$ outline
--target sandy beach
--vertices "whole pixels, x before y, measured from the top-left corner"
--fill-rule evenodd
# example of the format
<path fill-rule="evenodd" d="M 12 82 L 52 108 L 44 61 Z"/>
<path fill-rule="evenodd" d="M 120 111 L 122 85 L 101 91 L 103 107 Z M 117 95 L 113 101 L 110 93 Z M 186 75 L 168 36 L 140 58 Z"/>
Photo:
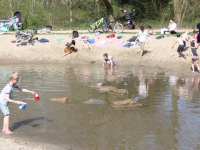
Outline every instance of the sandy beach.
<path fill-rule="evenodd" d="M 38 34 L 34 35 L 40 39 L 44 38 L 50 41 L 46 43 L 41 43 L 36 41 L 34 46 L 30 45 L 22 46 L 15 46 L 20 43 L 11 43 L 12 40 L 16 40 L 15 35 L 7 34 L 0 35 L 0 39 L 1 43 L 0 48 L 0 57 L 1 63 L 63 63 L 82 63 L 87 64 L 94 62 L 100 66 L 98 67 L 102 67 L 102 54 L 107 53 L 113 57 L 116 63 L 116 66 L 125 66 L 129 65 L 146 66 L 157 66 L 165 70 L 165 74 L 175 74 L 180 75 L 182 74 L 190 76 L 191 75 L 198 75 L 198 72 L 192 73 L 191 69 L 191 56 L 189 52 L 189 48 L 190 42 L 186 43 L 187 47 L 185 50 L 186 58 L 180 57 L 176 61 L 177 49 L 178 45 L 177 43 L 172 50 L 171 48 L 177 37 L 171 36 L 167 36 L 163 39 L 157 40 L 154 35 L 149 38 L 149 43 L 145 45 L 145 50 L 146 52 L 142 58 L 140 58 L 140 48 L 138 45 L 134 45 L 129 48 L 127 47 L 121 47 L 129 42 L 126 41 L 131 38 L 135 34 L 124 34 L 122 39 L 116 39 L 121 34 L 115 34 L 115 37 L 108 41 L 105 46 L 98 47 L 93 44 L 91 45 L 93 52 L 88 49 L 83 49 L 76 52 L 63 57 L 65 45 L 67 42 L 71 42 L 72 38 L 69 34 L 59 34 Z M 11 150 L 14 149 L 34 149 L 38 150 L 45 149 L 56 149 L 56 147 L 48 147 L 42 144 L 36 145 L 34 143 L 26 142 L 22 142 L 16 139 L 10 139 L 12 135 L 8 136 L 2 135 L 0 137 L 1 149 Z M 94 34 L 89 34 L 79 33 L 80 36 L 87 36 L 91 39 L 95 38 L 95 42 L 98 42 L 99 40 Z M 107 34 L 100 34 L 100 40 L 106 39 Z M 120 46 L 116 46 L 114 42 L 118 42 L 123 40 L 123 44 Z M 80 48 L 82 43 L 81 41 L 77 41 L 76 46 Z M 58 41 L 56 40 L 60 38 L 64 38 L 64 40 Z"/>

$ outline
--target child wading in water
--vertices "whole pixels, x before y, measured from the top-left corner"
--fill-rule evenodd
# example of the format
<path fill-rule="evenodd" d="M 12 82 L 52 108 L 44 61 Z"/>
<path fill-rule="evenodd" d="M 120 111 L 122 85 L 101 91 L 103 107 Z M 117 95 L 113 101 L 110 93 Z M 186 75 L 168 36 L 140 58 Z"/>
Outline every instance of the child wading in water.
<path fill-rule="evenodd" d="M 172 47 L 172 50 L 174 46 L 178 41 L 179 46 L 177 50 L 177 59 L 178 61 L 179 54 L 183 54 L 185 59 L 186 59 L 186 56 L 182 53 L 184 50 L 184 44 L 183 40 L 180 36 L 180 34 L 177 34 L 177 39 L 174 43 Z"/>
<path fill-rule="evenodd" d="M 138 36 L 136 40 L 136 42 L 138 38 L 139 39 L 139 43 L 141 51 L 140 57 L 142 57 L 144 53 L 144 48 L 146 40 L 148 45 L 148 36 L 146 35 L 148 35 L 146 31 L 144 31 L 144 26 L 141 26 L 141 31 L 139 31 Z"/>
<path fill-rule="evenodd" d="M 198 68 L 198 71 L 200 71 L 199 64 L 199 57 L 196 51 L 197 49 L 195 47 L 195 43 L 193 42 L 191 42 L 191 48 L 189 49 L 192 57 L 192 68 L 193 72 L 192 70 L 193 73 L 195 71 L 194 66 L 195 61 Z"/>
<path fill-rule="evenodd" d="M 13 92 L 14 92 L 14 88 L 16 88 L 21 91 L 24 92 L 28 92 L 33 94 L 35 93 L 34 91 L 30 91 L 26 89 L 22 89 L 17 85 L 18 79 L 19 81 L 20 74 L 15 72 L 10 75 L 10 81 L 3 89 L 0 94 L 0 108 L 4 115 L 4 117 L 2 133 L 9 134 L 13 133 L 9 130 L 9 121 L 10 113 L 8 107 L 8 105 L 11 101 L 11 103 L 15 103 L 19 105 L 23 104 L 21 103 L 23 102 L 19 101 L 12 100 Z"/>
<path fill-rule="evenodd" d="M 116 61 L 114 61 L 112 56 L 108 56 L 107 52 L 106 54 L 105 52 L 103 55 L 103 68 L 105 66 L 109 66 L 113 67 L 113 66 L 115 62 Z"/>

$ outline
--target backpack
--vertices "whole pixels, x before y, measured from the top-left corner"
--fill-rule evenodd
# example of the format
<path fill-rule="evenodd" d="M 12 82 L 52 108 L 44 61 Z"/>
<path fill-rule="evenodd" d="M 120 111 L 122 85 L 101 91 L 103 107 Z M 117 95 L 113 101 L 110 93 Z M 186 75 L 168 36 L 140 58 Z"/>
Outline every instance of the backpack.
<path fill-rule="evenodd" d="M 76 30 L 75 29 L 72 33 L 72 38 L 80 37 L 79 36 L 78 31 Z"/>
<path fill-rule="evenodd" d="M 129 42 L 135 42 L 135 41 L 137 38 L 137 36 L 135 36 L 131 38 L 130 37 Z"/>

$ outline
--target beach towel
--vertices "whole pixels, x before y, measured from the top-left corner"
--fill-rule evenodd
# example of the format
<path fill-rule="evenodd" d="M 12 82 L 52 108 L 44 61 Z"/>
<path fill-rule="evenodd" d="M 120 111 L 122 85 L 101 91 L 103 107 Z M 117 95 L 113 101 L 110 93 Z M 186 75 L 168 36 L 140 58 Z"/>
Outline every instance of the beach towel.
<path fill-rule="evenodd" d="M 123 46 L 124 47 L 128 47 L 129 48 L 135 44 L 128 43 Z"/>
<path fill-rule="evenodd" d="M 103 39 L 99 41 L 94 44 L 94 45 L 98 47 L 101 46 L 105 46 L 106 44 L 109 40 L 110 39 Z"/>
<path fill-rule="evenodd" d="M 65 39 L 66 38 L 58 38 L 57 41 L 61 41 Z"/>
<path fill-rule="evenodd" d="M 116 46 L 120 46 L 123 45 L 124 41 L 117 41 L 113 42 Z"/>
<path fill-rule="evenodd" d="M 88 39 L 89 44 L 91 44 L 95 43 L 95 39 L 94 38 L 92 39 Z"/>
<path fill-rule="evenodd" d="M 42 43 L 49 42 L 49 40 L 47 39 L 42 38 L 43 39 L 41 39 L 38 41 Z"/>
<path fill-rule="evenodd" d="M 10 42 L 14 43 L 19 43 L 21 41 L 19 40 L 14 40 Z"/>

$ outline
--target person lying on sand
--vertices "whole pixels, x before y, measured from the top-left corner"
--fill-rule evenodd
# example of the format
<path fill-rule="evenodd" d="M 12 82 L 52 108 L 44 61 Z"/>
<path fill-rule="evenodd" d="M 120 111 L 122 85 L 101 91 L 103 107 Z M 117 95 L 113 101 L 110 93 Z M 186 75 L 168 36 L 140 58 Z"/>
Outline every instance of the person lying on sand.
<path fill-rule="evenodd" d="M 114 61 L 112 56 L 108 56 L 107 52 L 106 54 L 105 52 L 103 55 L 103 68 L 105 66 L 109 66 L 113 67 L 113 66 L 115 62 L 116 61 Z"/>
<path fill-rule="evenodd" d="M 86 48 L 90 49 L 92 51 L 93 53 L 93 51 L 87 39 L 85 38 L 84 37 L 83 42 L 81 49 Z"/>
<path fill-rule="evenodd" d="M 177 50 L 177 61 L 180 53 L 181 54 L 182 53 L 183 54 L 185 59 L 186 59 L 186 57 L 182 52 L 184 51 L 184 45 L 183 40 L 180 36 L 180 34 L 177 34 L 177 39 L 174 43 L 172 47 L 172 50 L 174 46 L 178 41 L 179 46 Z"/>
<path fill-rule="evenodd" d="M 199 57 L 196 51 L 197 49 L 195 47 L 195 43 L 193 42 L 191 42 L 191 48 L 189 50 L 191 54 L 192 58 L 192 69 L 193 71 L 192 72 L 196 71 L 194 69 L 194 64 L 196 61 L 197 68 L 198 66 L 198 71 L 200 71 L 199 64 Z"/>
<path fill-rule="evenodd" d="M 73 52 L 77 52 L 78 50 L 78 49 L 75 45 L 75 40 L 71 40 L 73 41 L 68 45 L 67 46 L 64 50 L 65 54 L 64 53 L 63 57 Z"/>

